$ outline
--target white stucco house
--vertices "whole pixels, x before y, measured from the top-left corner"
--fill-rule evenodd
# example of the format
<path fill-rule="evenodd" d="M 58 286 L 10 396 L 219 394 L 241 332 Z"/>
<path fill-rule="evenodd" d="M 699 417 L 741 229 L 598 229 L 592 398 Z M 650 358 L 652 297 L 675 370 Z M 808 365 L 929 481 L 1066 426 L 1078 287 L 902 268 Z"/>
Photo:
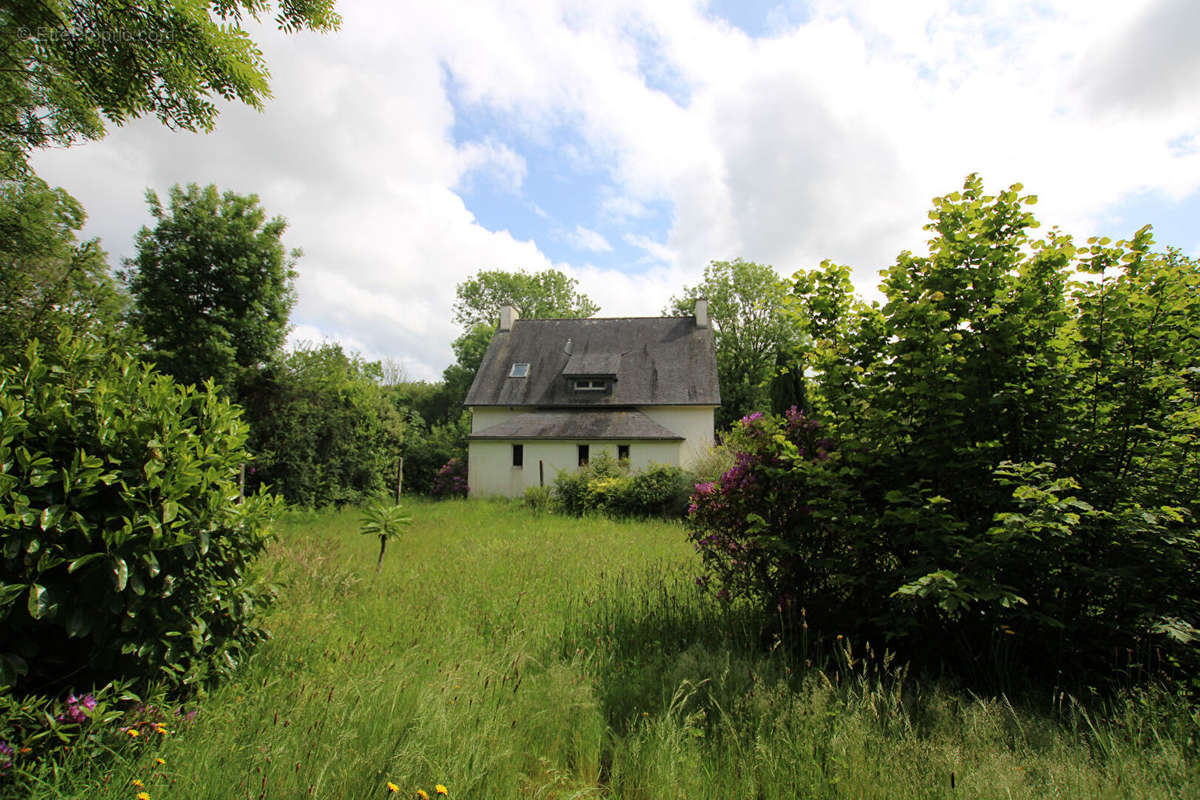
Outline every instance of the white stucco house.
<path fill-rule="evenodd" d="M 720 402 L 713 335 L 705 301 L 699 300 L 691 317 L 649 318 L 521 319 L 513 307 L 502 308 L 499 327 L 489 346 L 464 404 L 473 412 L 468 454 L 468 480 L 471 496 L 520 496 L 529 487 L 552 484 L 559 471 L 573 471 L 601 452 L 626 460 L 635 471 L 656 463 L 688 468 L 714 444 L 714 413 Z"/>

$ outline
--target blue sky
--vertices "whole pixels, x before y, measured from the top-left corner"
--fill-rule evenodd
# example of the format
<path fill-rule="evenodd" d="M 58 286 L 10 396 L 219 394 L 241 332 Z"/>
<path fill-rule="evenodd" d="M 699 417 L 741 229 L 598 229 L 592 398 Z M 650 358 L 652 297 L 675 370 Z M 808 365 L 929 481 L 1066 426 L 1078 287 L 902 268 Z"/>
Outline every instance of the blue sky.
<path fill-rule="evenodd" d="M 136 229 L 148 222 L 143 191 L 194 181 L 259 195 L 266 210 L 288 218 L 287 244 L 302 248 L 292 340 L 333 339 L 372 358 L 392 358 L 413 378 L 436 378 L 452 359 L 454 286 L 482 268 L 562 269 L 609 315 L 655 315 L 713 260 L 740 257 L 771 264 L 784 276 L 828 258 L 849 265 L 864 294 L 900 250 L 922 250 L 929 199 L 958 189 L 967 173 L 979 172 L 993 191 L 1018 181 L 1039 197 L 1038 219 L 1078 236 L 1127 237 L 1144 223 L 1154 224 L 1158 243 L 1200 256 L 1200 47 L 1200 5 L 1190 0 L 881 0 L 778 2 L 479 0 L 468 5 L 342 0 L 343 28 L 334 34 L 285 36 L 266 25 L 253 32 L 271 66 L 274 97 L 262 113 L 228 104 L 212 134 L 182 134 L 145 119 L 112 131 L 103 142 L 37 155 L 35 168 L 80 198 L 114 263 L 130 253 Z"/>

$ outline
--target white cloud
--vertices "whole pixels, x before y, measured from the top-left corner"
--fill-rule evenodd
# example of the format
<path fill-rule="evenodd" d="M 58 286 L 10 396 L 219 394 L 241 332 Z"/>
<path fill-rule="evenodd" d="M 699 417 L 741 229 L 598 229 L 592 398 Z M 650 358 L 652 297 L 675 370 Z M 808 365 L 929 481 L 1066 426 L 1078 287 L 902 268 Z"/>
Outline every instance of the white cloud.
<path fill-rule="evenodd" d="M 603 235 L 593 230 L 580 225 L 566 237 L 570 244 L 577 249 L 585 251 L 599 253 L 612 251 L 612 246 Z"/>
<path fill-rule="evenodd" d="M 1085 235 L 1121 198 L 1150 193 L 1182 199 L 1200 189 L 1200 108 L 1195 5 L 1188 0 L 1136 4 L 1090 0 L 1037 0 L 813 2 L 803 25 L 779 19 L 771 37 L 758 40 L 708 17 L 700 0 L 592 3 L 557 0 L 471 4 L 470 11 L 438 4 L 375 1 L 346 7 L 344 30 L 325 36 L 254 32 L 272 69 L 274 97 L 263 114 L 232 105 L 209 136 L 172 133 L 151 120 L 131 124 L 103 142 L 37 156 L 38 171 L 77 195 L 93 217 L 89 228 L 115 256 L 129 255 L 133 233 L 146 221 L 143 189 L 193 181 L 259 194 L 267 211 L 289 218 L 288 246 L 303 246 L 295 329 L 357 344 L 367 355 L 400 357 L 415 377 L 436 377 L 450 360 L 454 285 L 481 268 L 541 268 L 552 265 L 542 248 L 568 229 L 570 242 L 586 252 L 602 252 L 619 238 L 647 254 L 626 272 L 559 263 L 608 314 L 654 315 L 713 259 L 745 258 L 772 264 L 784 275 L 828 257 L 851 266 L 864 289 L 900 249 L 921 249 L 929 198 L 957 189 L 966 173 L 979 170 L 993 190 L 1019 180 L 1041 196 L 1039 219 Z M 463 199 L 463 188 L 480 180 L 500 189 L 526 210 L 556 209 L 531 240 L 484 227 Z M 570 211 L 532 179 L 539 149 L 553 149 L 576 173 L 541 175 L 543 183 L 563 184 L 590 212 Z M 472 114 L 467 143 L 455 114 L 465 105 Z M 685 91 L 666 93 L 652 86 L 665 78 Z"/>

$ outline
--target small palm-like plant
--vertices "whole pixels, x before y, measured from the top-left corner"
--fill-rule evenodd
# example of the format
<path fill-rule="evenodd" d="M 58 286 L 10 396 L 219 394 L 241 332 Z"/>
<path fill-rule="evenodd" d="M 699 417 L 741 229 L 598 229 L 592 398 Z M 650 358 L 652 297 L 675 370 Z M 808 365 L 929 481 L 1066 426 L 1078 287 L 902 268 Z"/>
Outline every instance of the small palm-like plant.
<path fill-rule="evenodd" d="M 388 540 L 398 536 L 402 527 L 409 525 L 412 521 L 411 517 L 407 516 L 400 505 L 381 500 L 374 503 L 365 510 L 360 532 L 365 535 L 378 535 L 380 543 L 380 551 L 375 573 L 379 574 L 385 553 Z"/>

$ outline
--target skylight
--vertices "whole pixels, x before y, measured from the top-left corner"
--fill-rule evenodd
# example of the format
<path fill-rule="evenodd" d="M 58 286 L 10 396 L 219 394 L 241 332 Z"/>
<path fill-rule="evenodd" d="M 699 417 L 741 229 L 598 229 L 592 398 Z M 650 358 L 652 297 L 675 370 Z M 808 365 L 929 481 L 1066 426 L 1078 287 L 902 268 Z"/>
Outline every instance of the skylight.
<path fill-rule="evenodd" d="M 513 363 L 509 373 L 509 377 L 520 378 L 524 378 L 528 376 L 530 365 L 529 363 Z"/>

